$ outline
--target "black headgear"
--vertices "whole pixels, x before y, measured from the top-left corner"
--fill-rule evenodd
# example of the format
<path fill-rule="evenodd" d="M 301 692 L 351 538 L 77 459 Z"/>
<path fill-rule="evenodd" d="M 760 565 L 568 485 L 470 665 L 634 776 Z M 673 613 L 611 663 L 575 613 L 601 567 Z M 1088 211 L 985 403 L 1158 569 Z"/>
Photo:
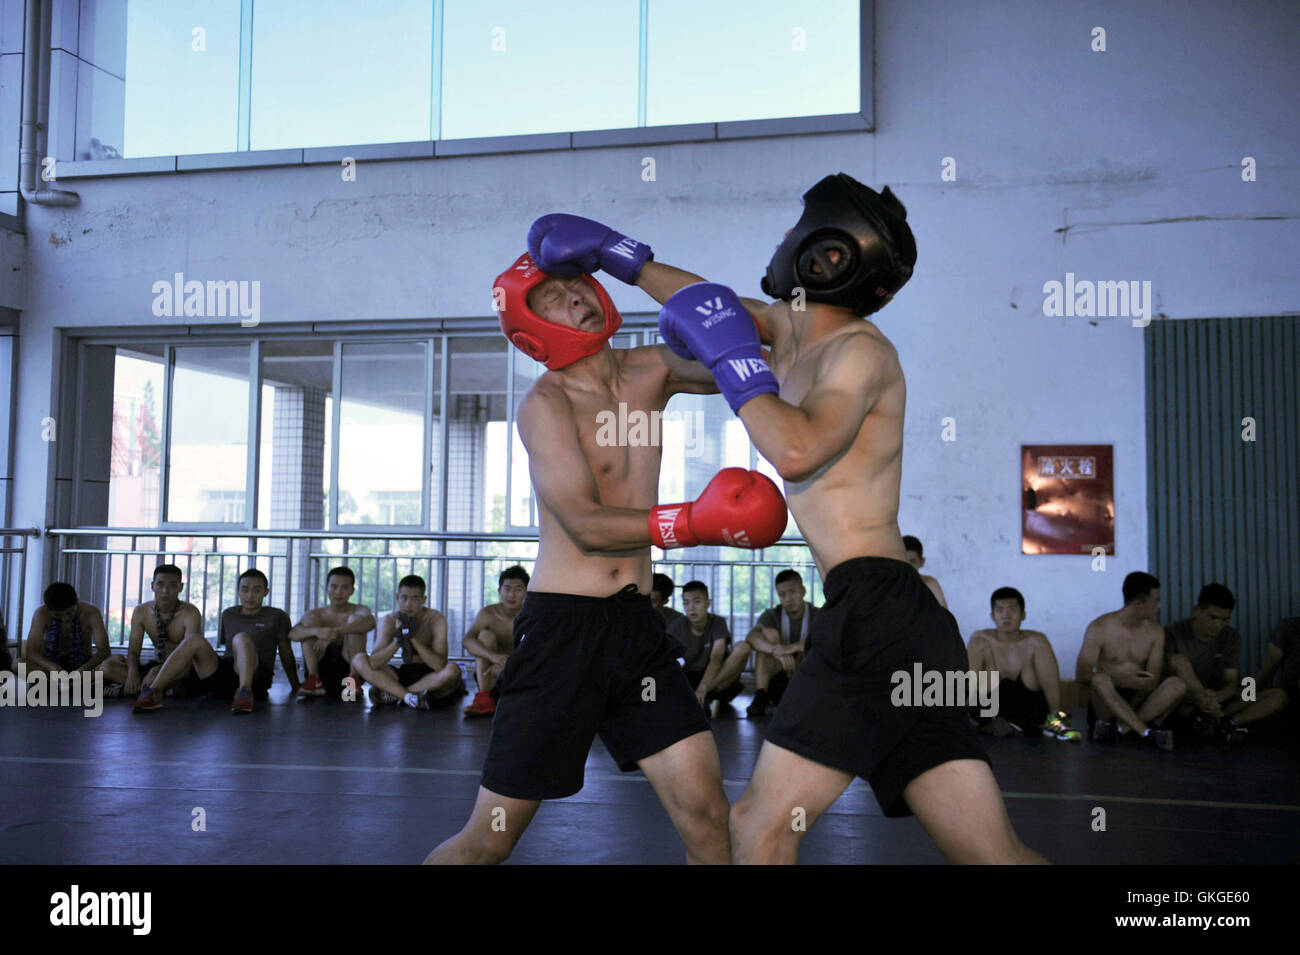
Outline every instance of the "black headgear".
<path fill-rule="evenodd" d="M 906 223 L 906 209 L 887 187 L 879 194 L 843 173 L 827 176 L 803 194 L 804 214 L 774 253 L 761 284 L 764 294 L 789 301 L 796 288 L 803 288 L 807 301 L 846 307 L 863 316 L 877 311 L 911 277 L 916 257 L 915 239 Z M 833 265 L 828 254 L 831 250 L 839 251 L 839 262 Z"/>

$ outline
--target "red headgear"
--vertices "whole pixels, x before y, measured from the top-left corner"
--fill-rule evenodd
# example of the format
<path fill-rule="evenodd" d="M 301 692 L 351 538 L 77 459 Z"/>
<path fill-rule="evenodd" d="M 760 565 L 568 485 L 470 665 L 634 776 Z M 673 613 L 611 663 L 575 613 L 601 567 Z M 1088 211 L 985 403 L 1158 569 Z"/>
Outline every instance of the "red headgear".
<path fill-rule="evenodd" d="M 502 331 L 509 341 L 530 357 L 554 370 L 564 367 L 599 351 L 621 326 L 622 319 L 605 289 L 590 275 L 583 274 L 582 278 L 595 290 L 605 318 L 605 330 L 601 333 L 589 332 L 563 326 L 547 320 L 534 312 L 527 304 L 528 294 L 549 276 L 534 264 L 529 254 L 525 253 L 506 271 L 497 277 L 494 284 L 494 298 L 499 289 L 505 300 L 497 302 Z"/>

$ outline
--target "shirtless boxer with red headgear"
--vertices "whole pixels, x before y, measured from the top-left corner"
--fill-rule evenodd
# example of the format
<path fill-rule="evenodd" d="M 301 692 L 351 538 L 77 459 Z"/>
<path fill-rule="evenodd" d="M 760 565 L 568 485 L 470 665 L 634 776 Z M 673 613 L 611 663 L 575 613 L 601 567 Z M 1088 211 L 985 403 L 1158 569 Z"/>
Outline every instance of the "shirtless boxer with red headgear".
<path fill-rule="evenodd" d="M 805 194 L 805 213 L 773 255 L 762 289 L 782 302 L 742 300 L 724 286 L 701 281 L 686 286 L 646 288 L 664 304 L 659 326 L 673 353 L 706 364 L 756 446 L 784 477 L 790 505 L 825 580 L 826 603 L 809 630 L 806 659 L 792 678 L 763 745 L 750 785 L 732 812 L 732 834 L 737 862 L 794 862 L 805 828 L 791 825 L 794 817 L 812 824 L 858 775 L 869 780 L 886 815 L 915 813 L 950 862 L 1044 862 L 1017 839 L 983 751 L 962 708 L 895 707 L 891 701 L 892 674 L 920 664 L 927 670 L 966 671 L 969 663 L 955 621 L 937 602 L 908 562 L 897 524 L 905 385 L 894 347 L 873 323 L 861 319 L 883 307 L 911 276 L 917 253 L 903 206 L 887 189 L 880 195 L 843 174 L 824 178 Z M 570 260 L 566 247 L 607 227 L 555 214 L 540 220 L 549 229 L 535 251 L 544 269 Z M 771 368 L 759 342 L 771 344 Z M 579 263 L 590 272 L 592 255 Z"/>
<path fill-rule="evenodd" d="M 655 445 L 618 447 L 597 442 L 598 416 L 620 406 L 659 413 L 674 393 L 717 393 L 708 370 L 659 346 L 615 350 L 607 343 L 622 321 L 601 284 L 562 259 L 548 275 L 524 254 L 494 283 L 502 330 L 511 343 L 550 369 L 537 380 L 519 406 L 518 421 L 539 503 L 540 546 L 527 597 L 515 623 L 516 646 L 499 680 L 500 695 L 476 805 L 464 828 L 429 854 L 429 863 L 493 863 L 508 857 L 544 799 L 562 798 L 581 790 L 587 753 L 597 732 L 622 771 L 642 769 L 661 799 L 694 862 L 729 863 L 728 810 L 717 750 L 704 713 L 677 661 L 680 652 L 651 603 L 651 543 L 663 548 L 711 544 L 761 548 L 775 542 L 785 530 L 788 511 L 777 487 L 762 474 L 724 468 L 693 503 L 656 506 L 661 448 Z M 695 279 L 651 261 L 650 248 L 601 228 L 579 227 L 569 231 L 567 258 L 644 288 L 660 301 Z"/>

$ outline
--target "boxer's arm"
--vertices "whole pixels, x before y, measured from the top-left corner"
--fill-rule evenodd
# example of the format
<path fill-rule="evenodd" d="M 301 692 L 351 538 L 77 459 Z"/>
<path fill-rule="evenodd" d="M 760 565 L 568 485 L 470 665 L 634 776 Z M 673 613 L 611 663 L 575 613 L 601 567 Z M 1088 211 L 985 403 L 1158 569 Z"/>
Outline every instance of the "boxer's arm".
<path fill-rule="evenodd" d="M 855 440 L 865 418 L 882 394 L 885 383 L 898 367 L 890 349 L 865 335 L 848 335 L 822 362 L 814 385 L 797 408 L 771 393 L 761 394 L 745 403 L 738 412 L 756 448 L 787 481 L 805 481 L 846 449 Z"/>
<path fill-rule="evenodd" d="M 644 264 L 635 284 L 662 305 L 675 293 L 688 285 L 704 281 L 701 277 L 669 265 L 651 260 Z"/>
<path fill-rule="evenodd" d="M 685 359 L 673 353 L 667 346 L 659 345 L 654 348 L 667 367 L 665 394 L 669 397 L 676 394 L 718 394 L 720 390 L 711 372 L 702 363 Z"/>
<path fill-rule="evenodd" d="M 600 505 L 597 484 L 578 440 L 578 427 L 572 405 L 562 392 L 534 387 L 519 406 L 518 419 L 520 434 L 529 456 L 530 475 L 541 502 L 556 518 L 579 547 L 588 552 L 620 552 L 637 550 L 651 546 L 647 510 Z M 583 423 L 594 429 L 596 422 Z"/>
<path fill-rule="evenodd" d="M 463 651 L 478 659 L 483 660 L 485 664 L 491 664 L 495 651 L 491 650 L 482 643 L 478 634 L 484 630 L 491 631 L 485 607 L 479 611 L 465 636 L 462 640 L 462 647 Z"/>

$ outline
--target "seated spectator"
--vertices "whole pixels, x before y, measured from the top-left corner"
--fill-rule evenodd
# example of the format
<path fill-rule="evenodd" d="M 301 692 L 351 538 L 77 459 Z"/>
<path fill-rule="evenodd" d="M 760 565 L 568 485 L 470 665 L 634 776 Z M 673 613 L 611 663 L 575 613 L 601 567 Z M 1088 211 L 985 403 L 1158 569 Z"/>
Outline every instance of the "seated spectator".
<path fill-rule="evenodd" d="M 114 654 L 103 666 L 107 683 L 121 685 L 121 694 L 138 695 L 145 680 L 188 635 L 203 633 L 201 614 L 193 604 L 178 599 L 185 586 L 180 567 L 169 564 L 160 564 L 156 567 L 150 582 L 155 599 L 139 605 L 132 612 L 130 636 L 126 655 Z M 144 638 L 147 634 L 150 638 L 153 649 L 152 657 L 142 658 Z"/>
<path fill-rule="evenodd" d="M 1187 684 L 1178 676 L 1161 677 L 1164 654 L 1164 629 L 1156 620 L 1160 607 L 1159 580 L 1144 572 L 1132 572 L 1123 581 L 1124 608 L 1101 615 L 1088 625 L 1076 664 L 1076 681 L 1089 692 L 1088 722 L 1095 742 L 1116 741 L 1130 731 L 1165 752 L 1173 750 L 1173 732 L 1159 727 L 1184 696 Z"/>
<path fill-rule="evenodd" d="M 1002 587 L 993 592 L 990 599 L 991 613 L 996 628 L 976 631 L 969 640 L 969 664 L 973 671 L 993 671 L 999 673 L 997 688 L 998 714 L 993 717 L 980 717 L 983 731 L 999 736 L 1012 734 L 1037 737 L 1045 735 L 1058 740 L 1080 741 L 1083 735 L 1071 726 L 1070 716 L 1061 707 L 1059 664 L 1048 639 L 1042 632 L 1020 629 L 1026 615 L 1023 595 L 1013 587 Z"/>
<path fill-rule="evenodd" d="M 418 575 L 409 575 L 400 580 L 396 596 L 397 610 L 382 617 L 378 630 L 378 638 L 372 653 L 360 652 L 352 661 L 352 666 L 371 686 L 370 699 L 373 704 L 398 704 L 420 709 L 466 694 L 459 665 L 448 660 L 447 619 L 439 611 L 426 607 L 427 587 L 425 580 Z M 390 663 L 400 649 L 402 664 L 396 668 Z"/>
<path fill-rule="evenodd" d="M 921 541 L 914 536 L 906 535 L 902 538 L 907 552 L 907 561 L 919 572 L 925 563 Z M 920 574 L 922 580 L 934 595 L 941 606 L 947 610 L 945 597 L 937 579 L 930 575 Z"/>
<path fill-rule="evenodd" d="M 1292 732 L 1300 731 L 1300 616 L 1281 619 L 1271 634 L 1266 658 L 1256 677 L 1256 688 L 1271 688 L 1276 674 L 1278 688 L 1287 695 L 1287 703 L 1283 705 Z"/>
<path fill-rule="evenodd" d="M 652 579 L 652 589 L 650 595 L 651 602 L 654 607 L 664 619 L 666 627 L 676 620 L 683 618 L 684 614 L 668 606 L 675 588 L 675 583 L 667 574 L 655 573 Z"/>
<path fill-rule="evenodd" d="M 489 716 L 495 713 L 496 703 L 500 693 L 498 683 L 507 661 L 515 646 L 514 621 L 522 609 L 530 574 L 521 566 L 516 565 L 505 569 L 499 574 L 498 587 L 499 603 L 487 605 L 480 610 L 462 642 L 463 650 L 475 657 L 475 675 L 478 689 L 469 707 L 464 710 L 465 715 L 472 717 Z"/>
<path fill-rule="evenodd" d="M 1248 734 L 1246 725 L 1280 712 L 1288 701 L 1286 691 L 1257 684 L 1257 698 L 1251 702 L 1242 701 L 1239 679 L 1240 635 L 1229 623 L 1236 599 L 1227 587 L 1218 583 L 1205 584 L 1198 596 L 1192 617 L 1174 622 L 1166 628 L 1165 655 L 1171 670 L 1187 684 L 1187 693 L 1176 714 L 1189 722 L 1193 731 L 1203 736 L 1217 736 L 1231 744 L 1244 741 Z"/>
<path fill-rule="evenodd" d="M 377 626 L 373 613 L 368 606 L 349 602 L 355 590 L 355 574 L 347 566 L 337 566 L 327 572 L 326 585 L 328 604 L 308 611 L 296 627 L 289 632 L 289 639 L 301 643 L 306 676 L 296 693 L 302 696 L 325 696 L 329 693 L 341 698 L 345 679 L 351 674 L 355 682 L 353 689 L 359 690 L 364 680 L 348 663 L 366 650 L 366 635 Z"/>
<path fill-rule="evenodd" d="M 701 705 L 706 708 L 716 703 L 717 708 L 729 703 L 743 688 L 740 677 L 752 648 L 744 641 L 729 653 L 732 636 L 723 618 L 708 612 L 711 602 L 706 584 L 695 579 L 682 586 L 685 616 L 668 627 L 668 635 L 678 640 L 684 647 L 682 662 L 684 672 Z"/>
<path fill-rule="evenodd" d="M 218 645 L 226 648 L 221 657 L 202 633 L 190 633 L 147 681 L 134 706 L 134 712 L 151 712 L 163 708 L 163 694 L 169 686 L 182 685 L 187 696 L 231 698 L 231 711 L 236 714 L 252 713 L 254 700 L 264 701 L 273 682 L 277 650 L 283 668 L 291 684 L 297 684 L 297 666 L 288 636 L 292 623 L 285 611 L 263 605 L 269 591 L 269 581 L 259 569 L 247 569 L 238 578 L 238 605 L 223 610 L 219 622 Z"/>
<path fill-rule="evenodd" d="M 28 671 L 61 672 L 93 672 L 110 658 L 109 640 L 101 612 L 91 604 L 79 600 L 75 589 L 66 582 L 54 582 L 44 590 L 43 603 L 33 614 L 24 661 Z"/>
<path fill-rule="evenodd" d="M 763 612 L 745 639 L 755 652 L 755 696 L 746 714 L 749 719 L 766 715 L 768 707 L 779 704 L 790 678 L 803 658 L 810 623 L 820 608 L 805 602 L 806 591 L 801 577 L 794 569 L 786 569 L 776 575 L 774 583 L 779 604 Z"/>

